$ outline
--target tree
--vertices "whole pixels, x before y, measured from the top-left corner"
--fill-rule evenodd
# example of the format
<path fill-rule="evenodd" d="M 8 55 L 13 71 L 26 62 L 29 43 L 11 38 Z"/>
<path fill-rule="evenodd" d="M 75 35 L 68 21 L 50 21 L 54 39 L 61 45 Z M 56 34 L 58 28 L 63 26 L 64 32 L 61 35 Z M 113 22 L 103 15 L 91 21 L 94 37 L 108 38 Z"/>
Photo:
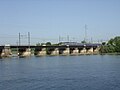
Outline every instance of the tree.
<path fill-rule="evenodd" d="M 110 39 L 108 42 L 108 45 L 112 47 L 113 48 L 115 52 L 120 52 L 120 36 L 115 37 L 114 39 Z"/>
<path fill-rule="evenodd" d="M 102 42 L 102 45 L 106 45 L 106 42 Z"/>
<path fill-rule="evenodd" d="M 51 42 L 47 42 L 46 45 L 47 46 L 51 46 Z"/>
<path fill-rule="evenodd" d="M 120 36 L 118 36 L 114 38 L 112 44 L 114 47 L 116 52 L 120 52 Z"/>
<path fill-rule="evenodd" d="M 103 43 L 102 42 L 101 50 L 100 48 L 101 53 L 115 53 L 115 52 L 119 53 L 120 51 L 120 36 L 117 36 L 117 37 L 110 39 L 107 44 Z"/>
<path fill-rule="evenodd" d="M 80 42 L 83 44 L 85 44 L 88 43 L 84 40 Z"/>

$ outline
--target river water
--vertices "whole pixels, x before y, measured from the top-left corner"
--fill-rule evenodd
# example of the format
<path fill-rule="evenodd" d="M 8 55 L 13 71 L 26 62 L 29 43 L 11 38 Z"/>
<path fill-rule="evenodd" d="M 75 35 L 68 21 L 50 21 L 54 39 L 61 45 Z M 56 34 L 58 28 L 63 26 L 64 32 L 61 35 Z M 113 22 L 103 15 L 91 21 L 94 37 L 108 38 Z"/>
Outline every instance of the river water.
<path fill-rule="evenodd" d="M 40 57 L 20 58 L 12 58 L 0 59 L 0 90 L 120 90 L 120 56 L 118 55 L 102 55 L 104 56 L 98 55 L 83 55 L 81 56 L 52 56 Z"/>

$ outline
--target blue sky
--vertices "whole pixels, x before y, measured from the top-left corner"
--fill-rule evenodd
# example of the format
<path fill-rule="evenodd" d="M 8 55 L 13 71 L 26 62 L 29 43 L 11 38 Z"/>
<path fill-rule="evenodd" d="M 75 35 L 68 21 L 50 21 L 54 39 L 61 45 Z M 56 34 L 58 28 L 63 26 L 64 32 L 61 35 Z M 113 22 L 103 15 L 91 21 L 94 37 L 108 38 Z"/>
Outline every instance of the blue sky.
<path fill-rule="evenodd" d="M 19 31 L 22 35 L 27 35 L 27 31 L 31 33 L 31 43 L 44 42 L 50 41 L 53 42 L 58 42 L 58 38 L 60 35 L 62 39 L 63 37 L 63 41 L 66 41 L 66 37 L 69 35 L 70 40 L 72 41 L 74 40 L 79 42 L 84 39 L 85 35 L 85 23 L 87 26 L 87 37 L 88 41 L 92 38 L 93 41 L 107 40 L 116 36 L 120 36 L 120 0 L 0 0 L 0 44 L 10 43 L 11 44 L 15 44 L 18 40 L 18 35 Z M 22 43 L 27 43 L 27 39 L 24 37 L 22 37 Z"/>

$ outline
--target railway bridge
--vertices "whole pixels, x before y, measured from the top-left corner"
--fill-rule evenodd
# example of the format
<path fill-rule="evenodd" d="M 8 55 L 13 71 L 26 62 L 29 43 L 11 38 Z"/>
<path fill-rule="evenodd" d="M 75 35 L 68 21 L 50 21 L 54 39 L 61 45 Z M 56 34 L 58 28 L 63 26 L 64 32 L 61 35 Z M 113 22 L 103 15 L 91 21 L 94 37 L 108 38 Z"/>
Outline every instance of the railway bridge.
<path fill-rule="evenodd" d="M 22 56 L 24 57 L 33 55 L 38 56 L 53 55 L 73 55 L 88 54 L 98 54 L 100 49 L 101 44 L 83 44 L 79 45 L 58 45 L 42 46 L 38 46 L 30 45 L 32 46 L 23 45 L 19 46 L 15 45 L 0 46 L 0 57 L 8 57 L 13 55 L 13 53 L 16 54 L 12 51 L 15 51 L 17 56 Z"/>

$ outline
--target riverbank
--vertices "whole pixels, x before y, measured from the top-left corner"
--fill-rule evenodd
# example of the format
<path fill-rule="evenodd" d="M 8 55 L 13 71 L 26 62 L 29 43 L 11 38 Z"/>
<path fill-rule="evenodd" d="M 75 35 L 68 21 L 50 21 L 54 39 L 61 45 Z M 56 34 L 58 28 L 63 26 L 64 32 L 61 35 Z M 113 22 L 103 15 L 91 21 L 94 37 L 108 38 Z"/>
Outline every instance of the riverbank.
<path fill-rule="evenodd" d="M 100 55 L 120 55 L 120 53 L 100 53 Z"/>

